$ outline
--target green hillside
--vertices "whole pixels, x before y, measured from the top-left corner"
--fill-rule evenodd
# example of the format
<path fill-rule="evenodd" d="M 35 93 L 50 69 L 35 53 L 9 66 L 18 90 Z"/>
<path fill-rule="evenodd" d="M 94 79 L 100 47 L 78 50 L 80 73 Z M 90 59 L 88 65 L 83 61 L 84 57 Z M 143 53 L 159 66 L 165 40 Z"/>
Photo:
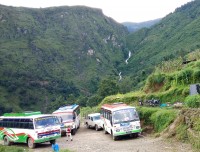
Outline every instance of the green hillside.
<path fill-rule="evenodd" d="M 200 148 L 200 133 L 199 135 L 200 129 L 200 94 L 190 95 L 190 84 L 199 84 L 200 80 L 200 50 L 196 50 L 183 57 L 188 61 L 192 61 L 187 64 L 183 64 L 184 59 L 180 58 L 163 62 L 155 68 L 155 71 L 146 79 L 145 84 L 140 91 L 131 92 L 124 94 L 119 94 L 108 96 L 100 103 L 98 107 L 91 109 L 83 109 L 85 113 L 92 110 L 99 111 L 101 105 L 107 103 L 123 102 L 135 106 L 139 112 L 142 126 L 144 132 L 153 132 L 157 136 L 162 136 L 166 138 L 174 138 L 183 142 L 188 142 L 198 151 Z M 150 106 L 146 101 L 153 99 L 161 100 L 159 106 L 155 107 Z M 139 104 L 139 100 L 143 101 L 143 105 L 141 107 Z"/>
<path fill-rule="evenodd" d="M 181 7 L 176 9 L 174 13 L 170 13 L 159 22 L 159 23 L 148 29 L 146 28 L 142 29 L 139 31 L 129 35 L 127 38 L 127 44 L 128 48 L 132 51 L 132 56 L 129 60 L 129 64 L 122 68 L 124 72 L 132 77 L 132 81 L 137 86 L 141 81 L 145 80 L 146 76 L 151 73 L 155 65 L 159 64 L 163 61 L 166 61 L 170 59 L 176 58 L 180 56 L 182 57 L 186 54 L 196 49 L 200 48 L 200 1 L 196 0 L 184 5 Z"/>
<path fill-rule="evenodd" d="M 69 6 L 36 9 L 19 7 L 11 7 L 0 5 L 0 65 L 0 104 L 0 113 L 13 111 L 34 110 L 40 110 L 43 112 L 50 112 L 61 105 L 68 104 L 76 102 L 82 106 L 94 106 L 101 102 L 105 96 L 120 93 L 124 93 L 137 90 L 144 86 L 146 79 L 152 72 L 155 66 L 160 64 L 165 61 L 180 57 L 184 58 L 186 54 L 200 48 L 200 26 L 200 0 L 196 0 L 176 9 L 176 11 L 164 17 L 161 21 L 150 28 L 144 28 L 134 33 L 128 33 L 127 28 L 110 18 L 105 16 L 100 9 L 96 9 L 82 6 L 68 7 Z M 131 51 L 131 56 L 128 60 L 128 58 Z M 147 92 L 152 90 L 146 89 Z"/>
<path fill-rule="evenodd" d="M 0 62 L 2 66 L 0 66 L 0 113 L 7 111 L 34 110 L 35 108 L 44 112 L 56 107 L 64 103 L 74 102 L 74 100 L 81 96 L 89 96 L 96 92 L 99 81 L 105 76 L 110 75 L 114 77 L 118 77 L 118 64 L 124 61 L 125 57 L 128 52 L 125 48 L 125 37 L 128 33 L 127 29 L 110 18 L 104 16 L 101 10 L 81 6 L 71 7 L 56 7 L 40 9 L 36 9 L 17 7 L 9 7 L 0 5 Z"/>

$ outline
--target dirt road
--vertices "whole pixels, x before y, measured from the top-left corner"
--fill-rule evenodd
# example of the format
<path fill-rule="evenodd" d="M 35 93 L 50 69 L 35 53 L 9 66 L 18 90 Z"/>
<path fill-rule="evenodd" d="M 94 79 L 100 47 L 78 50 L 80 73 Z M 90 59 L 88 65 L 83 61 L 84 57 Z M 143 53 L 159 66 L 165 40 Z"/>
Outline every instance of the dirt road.
<path fill-rule="evenodd" d="M 66 141 L 66 137 L 63 137 L 57 140 L 57 142 L 59 145 L 61 149 L 69 149 L 73 151 L 74 152 L 193 152 L 190 145 L 184 144 L 181 143 L 163 140 L 162 138 L 155 138 L 147 136 L 141 136 L 137 138 L 124 137 L 116 141 L 112 141 L 111 135 L 107 134 L 106 133 L 105 135 L 103 131 L 96 131 L 92 129 L 86 129 L 86 127 L 82 126 L 78 131 L 74 137 L 73 135 L 73 141 Z M 44 144 L 41 144 L 36 147 L 37 148 L 32 151 L 37 152 L 51 152 L 51 145 L 48 143 Z"/>

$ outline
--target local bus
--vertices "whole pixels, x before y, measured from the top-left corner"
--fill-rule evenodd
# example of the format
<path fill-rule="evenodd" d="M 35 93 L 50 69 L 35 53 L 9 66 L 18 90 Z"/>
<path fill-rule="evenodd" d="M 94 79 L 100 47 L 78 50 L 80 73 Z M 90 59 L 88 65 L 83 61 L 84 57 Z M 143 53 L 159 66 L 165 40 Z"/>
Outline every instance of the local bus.
<path fill-rule="evenodd" d="M 27 143 L 29 148 L 35 148 L 36 144 L 39 143 L 47 142 L 54 143 L 57 138 L 61 137 L 60 123 L 58 118 L 57 117 L 50 114 L 41 114 L 41 112 L 26 112 L 22 113 L 6 113 L 2 116 L 0 116 L 0 140 L 4 140 L 4 145 L 10 146 L 13 143 Z"/>
<path fill-rule="evenodd" d="M 76 135 L 75 134 L 77 130 L 78 128 L 79 130 L 80 124 L 80 106 L 76 104 L 72 104 L 74 105 L 69 105 L 61 107 L 57 110 L 52 113 L 54 115 L 58 117 L 58 119 L 59 117 L 62 124 L 61 131 L 62 136 L 63 135 L 66 135 L 66 128 L 67 126 L 71 126 L 71 131 L 72 135 Z"/>
<path fill-rule="evenodd" d="M 140 120 L 137 112 L 135 107 L 129 106 L 125 104 L 120 102 L 121 103 L 106 104 L 102 105 L 101 110 L 101 114 L 102 126 L 104 130 L 105 135 L 106 134 L 108 133 L 112 135 L 113 140 L 115 140 L 120 136 L 124 135 L 128 135 L 137 137 L 139 133 L 141 133 L 142 130 L 140 124 Z"/>

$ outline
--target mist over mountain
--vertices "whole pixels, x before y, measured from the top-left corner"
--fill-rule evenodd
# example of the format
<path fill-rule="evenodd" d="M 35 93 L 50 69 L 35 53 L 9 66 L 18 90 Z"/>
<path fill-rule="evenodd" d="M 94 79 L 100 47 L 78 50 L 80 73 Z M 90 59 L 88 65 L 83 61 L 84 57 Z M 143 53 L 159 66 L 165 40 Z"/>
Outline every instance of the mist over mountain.
<path fill-rule="evenodd" d="M 122 24 L 127 27 L 129 32 L 135 32 L 141 29 L 142 28 L 148 28 L 154 25 L 160 21 L 161 19 L 160 18 L 158 19 L 148 21 L 135 23 L 133 22 L 123 22 Z"/>

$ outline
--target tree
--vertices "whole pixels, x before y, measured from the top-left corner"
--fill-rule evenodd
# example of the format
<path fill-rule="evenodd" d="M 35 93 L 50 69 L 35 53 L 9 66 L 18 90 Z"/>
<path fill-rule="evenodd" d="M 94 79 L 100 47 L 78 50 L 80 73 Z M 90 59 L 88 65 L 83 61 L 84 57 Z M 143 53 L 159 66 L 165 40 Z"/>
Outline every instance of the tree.
<path fill-rule="evenodd" d="M 119 86 L 118 86 L 116 81 L 110 78 L 106 78 L 108 79 L 103 79 L 100 83 L 97 94 L 100 96 L 105 97 L 109 95 L 117 94 L 119 90 Z"/>

